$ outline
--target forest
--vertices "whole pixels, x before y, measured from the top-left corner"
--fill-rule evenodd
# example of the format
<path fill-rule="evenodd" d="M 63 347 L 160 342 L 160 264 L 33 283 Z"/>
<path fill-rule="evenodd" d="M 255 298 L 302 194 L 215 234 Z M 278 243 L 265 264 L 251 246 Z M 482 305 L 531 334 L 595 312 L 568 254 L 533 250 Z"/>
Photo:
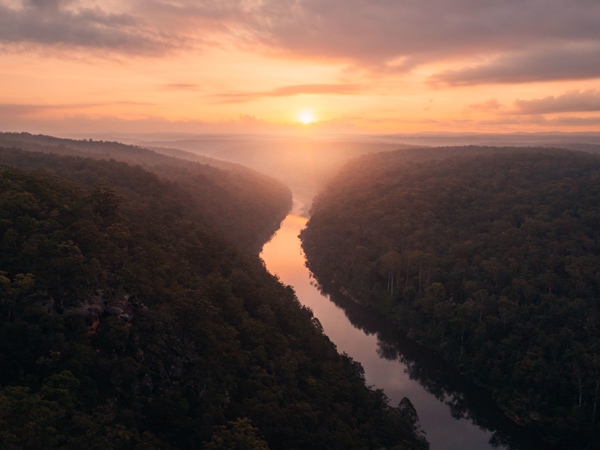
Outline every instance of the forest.
<path fill-rule="evenodd" d="M 230 235 L 238 247 L 256 254 L 275 230 L 291 206 L 292 194 L 284 184 L 243 166 L 184 152 L 175 153 L 180 157 L 172 157 L 148 149 L 116 142 L 66 139 L 26 133 L 0 133 L 0 147 L 6 147 L 0 158 L 0 164 L 19 164 L 19 154 L 9 153 L 9 149 L 19 149 L 32 153 L 49 153 L 57 155 L 87 157 L 99 160 L 114 160 L 137 166 L 156 174 L 164 180 L 177 183 L 184 191 L 190 202 L 203 210 L 202 216 Z M 29 158 L 27 167 L 58 171 L 60 166 L 38 154 L 37 163 Z M 80 170 L 77 181 L 91 183 L 97 175 Z M 111 178 L 95 181 L 96 185 L 103 183 L 108 186 L 119 182 L 115 173 Z M 57 175 L 67 177 L 76 175 L 68 171 Z"/>
<path fill-rule="evenodd" d="M 301 235 L 308 266 L 320 283 L 387 317 L 410 338 L 435 351 L 474 382 L 490 391 L 505 414 L 517 423 L 538 432 L 545 440 L 569 448 L 595 448 L 600 437 L 600 183 L 600 156 L 561 149 L 525 148 L 454 147 L 448 148 L 417 149 L 363 156 L 348 164 L 314 201 L 310 221 Z"/>
<path fill-rule="evenodd" d="M 339 355 L 310 310 L 301 306 L 292 290 L 266 271 L 257 250 L 274 232 L 291 205 L 290 190 L 269 178 L 241 168 L 218 168 L 198 163 L 182 162 L 133 147 L 107 142 L 97 148 L 113 148 L 111 155 L 94 154 L 63 145 L 61 153 L 39 141 L 25 152 L 14 140 L 10 148 L 0 148 L 0 441 L 3 449 L 75 448 L 164 449 L 247 449 L 364 448 L 413 449 L 428 448 L 409 400 L 393 408 L 381 391 L 367 388 L 362 367 L 346 355 Z M 116 160 L 120 150 L 142 155 L 137 166 Z"/>

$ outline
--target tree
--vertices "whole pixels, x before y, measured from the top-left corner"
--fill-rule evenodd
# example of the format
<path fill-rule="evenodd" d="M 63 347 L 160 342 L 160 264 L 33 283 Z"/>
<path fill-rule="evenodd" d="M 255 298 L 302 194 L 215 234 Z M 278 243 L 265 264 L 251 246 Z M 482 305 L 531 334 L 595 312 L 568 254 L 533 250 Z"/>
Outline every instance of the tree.
<path fill-rule="evenodd" d="M 249 419 L 245 417 L 239 418 L 234 421 L 228 421 L 227 425 L 217 426 L 210 442 L 204 445 L 204 450 L 228 450 L 232 449 L 247 450 L 269 450 L 267 442 L 260 438 L 258 428 L 254 427 Z"/>

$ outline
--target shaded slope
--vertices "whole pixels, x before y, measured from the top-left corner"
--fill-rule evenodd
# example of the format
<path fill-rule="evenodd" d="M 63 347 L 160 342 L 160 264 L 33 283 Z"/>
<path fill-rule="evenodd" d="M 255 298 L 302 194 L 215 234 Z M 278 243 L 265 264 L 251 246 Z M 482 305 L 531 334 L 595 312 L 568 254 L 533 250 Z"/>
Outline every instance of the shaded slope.
<path fill-rule="evenodd" d="M 20 149 L 30 152 L 39 152 L 78 156 L 104 160 L 112 159 L 134 165 L 139 165 L 145 169 L 158 175 L 163 179 L 176 182 L 194 198 L 194 202 L 204 210 L 204 215 L 211 220 L 213 224 L 231 237 L 237 245 L 256 253 L 277 228 L 291 206 L 291 193 L 287 187 L 271 178 L 259 173 L 235 164 L 220 162 L 215 166 L 167 156 L 139 147 L 112 142 L 84 140 L 79 141 L 25 133 L 0 133 L 0 147 Z M 5 149 L 0 155 L 0 164 L 30 165 L 55 171 L 49 161 L 38 155 L 38 163 L 32 161 L 20 163 L 25 157 L 14 153 L 10 154 Z M 210 164 L 215 160 L 207 159 Z M 192 155 L 193 159 L 197 159 L 197 155 Z"/>

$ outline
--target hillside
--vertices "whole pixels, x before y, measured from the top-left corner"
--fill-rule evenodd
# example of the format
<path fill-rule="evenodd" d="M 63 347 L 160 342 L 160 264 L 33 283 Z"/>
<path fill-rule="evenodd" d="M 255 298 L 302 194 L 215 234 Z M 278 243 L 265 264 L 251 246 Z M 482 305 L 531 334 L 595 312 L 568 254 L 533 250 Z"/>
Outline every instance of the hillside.
<path fill-rule="evenodd" d="M 326 287 L 333 284 L 357 302 L 374 309 L 396 322 L 410 337 L 435 350 L 473 380 L 491 390 L 504 410 L 518 422 L 534 428 L 547 438 L 572 448 L 594 442 L 599 433 L 600 367 L 600 315 L 598 311 L 600 252 L 600 157 L 558 149 L 461 147 L 415 150 L 365 156 L 353 161 L 315 200 L 310 221 L 301 236 L 309 267 Z"/>
<path fill-rule="evenodd" d="M 265 242 L 274 232 L 291 207 L 291 192 L 285 185 L 267 176 L 239 165 L 202 157 L 184 152 L 176 152 L 177 157 L 168 156 L 140 147 L 113 142 L 85 140 L 73 140 L 26 133 L 0 133 L 0 148 L 5 147 L 0 154 L 0 164 L 22 166 L 20 161 L 24 158 L 20 152 L 9 152 L 8 149 L 19 149 L 31 153 L 46 153 L 84 157 L 102 160 L 114 160 L 140 166 L 166 180 L 176 183 L 194 198 L 192 203 L 204 210 L 203 214 L 215 226 L 231 237 L 239 247 L 257 253 Z M 59 171 L 45 156 L 37 155 L 37 162 L 33 161 L 32 156 L 27 156 L 26 166 Z M 113 183 L 119 184 L 115 176 L 106 179 L 93 181 L 109 186 Z M 92 183 L 85 180 L 87 174 L 79 174 L 78 181 Z"/>
<path fill-rule="evenodd" d="M 157 175 L 121 162 L 65 157 L 11 150 L 6 153 L 33 172 L 0 165 L 0 441 L 5 449 L 76 448 L 188 449 L 203 448 L 427 448 L 412 415 L 389 406 L 383 393 L 366 388 L 362 368 L 346 356 L 341 356 L 291 290 L 266 272 L 256 255 L 239 252 L 192 194 L 179 184 L 161 180 Z M 55 173 L 39 170 L 46 163 Z M 217 198 L 227 193 L 212 191 Z"/>
<path fill-rule="evenodd" d="M 181 149 L 191 153 L 238 163 L 274 177 L 291 188 L 294 194 L 294 199 L 306 207 L 303 213 L 307 212 L 314 196 L 335 174 L 348 161 L 362 154 L 375 152 L 396 150 L 407 146 L 400 143 L 395 143 L 347 138 L 314 139 L 307 136 L 281 137 L 274 136 L 198 135 L 186 139 L 140 140 L 140 145 L 148 146 L 160 152 L 168 152 L 175 155 L 173 148 Z"/>

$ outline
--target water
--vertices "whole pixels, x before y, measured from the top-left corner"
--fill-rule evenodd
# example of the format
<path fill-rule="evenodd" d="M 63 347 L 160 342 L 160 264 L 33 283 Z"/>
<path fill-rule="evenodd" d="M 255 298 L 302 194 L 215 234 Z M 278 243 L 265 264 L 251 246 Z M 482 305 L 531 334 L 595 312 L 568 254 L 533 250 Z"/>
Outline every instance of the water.
<path fill-rule="evenodd" d="M 300 230 L 305 227 L 306 219 L 296 215 L 289 215 L 273 239 L 264 246 L 261 256 L 268 270 L 278 276 L 283 283 L 293 287 L 301 303 L 310 308 L 321 323 L 325 332 L 341 352 L 345 352 L 364 366 L 367 384 L 383 389 L 392 405 L 396 406 L 404 396 L 408 397 L 416 408 L 421 424 L 432 450 L 457 450 L 512 449 L 527 450 L 548 448 L 504 416 L 487 393 L 471 385 L 433 354 L 408 340 L 385 321 L 338 295 L 329 296 L 322 293 L 304 264 L 305 260 L 298 237 Z"/>

